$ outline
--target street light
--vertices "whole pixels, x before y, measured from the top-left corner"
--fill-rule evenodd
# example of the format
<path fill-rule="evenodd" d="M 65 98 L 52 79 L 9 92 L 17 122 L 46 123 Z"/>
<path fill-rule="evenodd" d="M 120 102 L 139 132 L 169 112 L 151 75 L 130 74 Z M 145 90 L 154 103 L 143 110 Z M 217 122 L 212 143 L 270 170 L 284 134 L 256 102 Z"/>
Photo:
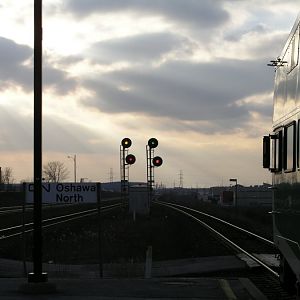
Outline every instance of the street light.
<path fill-rule="evenodd" d="M 235 182 L 235 206 L 237 209 L 237 202 L 238 198 L 237 189 L 237 183 L 238 185 L 237 181 L 238 182 L 236 178 L 230 178 L 229 181 L 231 182 Z"/>
<path fill-rule="evenodd" d="M 73 159 L 74 165 L 74 181 L 76 184 L 76 154 L 72 155 L 74 156 L 68 156 L 68 158 Z"/>

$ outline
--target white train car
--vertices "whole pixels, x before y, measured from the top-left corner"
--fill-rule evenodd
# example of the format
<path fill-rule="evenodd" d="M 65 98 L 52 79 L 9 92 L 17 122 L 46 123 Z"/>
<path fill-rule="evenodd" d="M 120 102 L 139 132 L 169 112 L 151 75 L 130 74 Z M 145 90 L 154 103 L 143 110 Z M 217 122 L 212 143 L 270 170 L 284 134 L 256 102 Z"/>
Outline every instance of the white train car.
<path fill-rule="evenodd" d="M 274 241 L 278 248 L 281 254 L 280 263 L 280 280 L 283 286 L 289 290 L 297 289 L 298 296 L 300 293 L 300 78 L 299 55 L 299 31 L 300 13 L 280 55 L 276 60 L 272 61 L 272 65 L 276 68 L 274 92 L 274 105 L 272 130 L 270 134 L 263 139 L 263 162 L 264 168 L 268 168 L 272 173 L 273 205 L 272 209 L 273 221 L 273 231 Z"/>

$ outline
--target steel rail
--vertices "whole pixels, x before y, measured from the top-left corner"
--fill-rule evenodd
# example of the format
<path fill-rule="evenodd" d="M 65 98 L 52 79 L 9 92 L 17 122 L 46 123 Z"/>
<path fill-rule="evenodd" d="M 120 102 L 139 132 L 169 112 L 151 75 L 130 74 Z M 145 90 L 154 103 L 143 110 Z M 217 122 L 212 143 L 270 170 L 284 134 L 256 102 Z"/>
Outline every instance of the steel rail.
<path fill-rule="evenodd" d="M 189 210 L 197 213 L 208 217 L 218 221 L 222 223 L 232 227 L 238 230 L 246 233 L 264 242 L 273 246 L 275 246 L 275 244 L 274 242 L 256 234 L 245 229 L 241 227 L 239 227 L 226 221 L 209 214 L 187 207 L 177 204 L 175 204 L 157 200 L 156 202 L 161 203 L 173 205 L 177 207 L 181 207 L 181 208 Z"/>
<path fill-rule="evenodd" d="M 173 209 L 181 213 L 186 215 L 202 225 L 203 226 L 215 234 L 226 242 L 233 248 L 236 250 L 238 250 L 246 255 L 252 259 L 271 273 L 278 278 L 279 278 L 279 274 L 276 272 L 263 262 L 236 244 L 232 241 L 216 230 L 207 224 L 191 214 L 179 208 L 173 206 L 173 204 L 168 204 L 161 202 L 156 201 L 157 204 L 165 206 Z"/>
<path fill-rule="evenodd" d="M 22 212 L 23 210 L 23 206 L 12 206 L 10 207 L 0 207 L 0 213 L 1 215 L 6 214 L 17 212 Z M 75 206 L 79 204 L 66 204 L 56 203 L 54 204 L 43 204 L 43 207 L 41 208 L 46 208 L 46 209 L 54 207 L 66 207 Z M 25 208 L 27 212 L 33 210 L 34 207 L 35 206 L 26 204 Z"/>
<path fill-rule="evenodd" d="M 12 206 L 10 207 L 0 207 L 0 215 L 2 215 L 19 212 L 23 212 L 23 206 Z M 72 204 L 43 204 L 43 207 L 41 208 L 51 208 L 56 206 L 57 207 L 61 207 L 70 205 L 74 205 Z M 26 211 L 30 211 L 33 210 L 34 206 L 32 205 L 26 205 Z"/>
<path fill-rule="evenodd" d="M 5 214 L 17 212 L 22 212 L 23 210 L 23 206 L 21 205 L 17 205 L 19 206 L 6 206 L 0 207 L 0 215 Z M 48 204 L 43 204 L 43 208 L 62 207 L 66 207 L 75 206 L 79 204 L 74 204 L 68 203 L 70 204 L 60 203 L 46 203 Z M 113 198 L 105 198 L 101 200 L 102 204 L 104 202 L 109 202 L 113 201 L 120 200 L 120 197 L 115 197 Z M 34 206 L 31 204 L 26 204 L 25 209 L 26 207 L 26 211 L 33 210 Z"/>
<path fill-rule="evenodd" d="M 0 207 L 0 212 L 3 211 L 5 211 L 11 209 L 22 209 L 23 206 L 21 205 L 17 205 L 19 206 L 6 206 Z M 32 206 L 31 204 L 30 206 Z"/>
<path fill-rule="evenodd" d="M 54 220 L 59 219 L 65 218 L 70 216 L 83 214 L 83 213 L 91 211 L 94 211 L 98 209 L 89 209 L 89 210 L 73 213 L 71 214 L 58 216 L 41 221 L 43 222 L 43 223 Z M 31 226 L 35 223 L 31 222 L 23 225 L 23 224 L 10 227 L 6 228 L 0 229 L 0 233 L 3 232 L 12 230 L 23 227 L 24 226 Z"/>
<path fill-rule="evenodd" d="M 90 212 L 90 213 L 79 216 L 73 217 L 68 219 L 53 223 L 41 226 L 44 228 L 45 228 L 53 226 L 64 223 L 78 219 L 89 216 L 97 214 L 96 210 L 95 212 Z M 2 240 L 17 236 L 22 235 L 20 234 L 26 233 L 33 232 L 34 229 L 32 228 L 33 229 L 28 229 L 24 231 L 15 233 L 10 235 L 6 235 L 0 236 L 0 240 Z M 106 209 L 109 210 L 114 208 L 109 208 L 111 209 Z"/>
<path fill-rule="evenodd" d="M 56 223 L 49 224 L 42 226 L 45 227 L 52 226 L 52 224 L 56 225 L 60 223 L 66 222 L 84 217 L 98 213 L 97 212 L 97 208 L 93 209 L 91 209 L 80 212 L 59 216 L 47 219 L 42 221 L 42 223 L 46 224 L 45 223 L 65 218 L 67 218 L 67 220 L 60 221 Z M 18 225 L 6 228 L 0 230 L 0 234 L 6 231 L 10 231 L 16 229 L 22 228 L 24 226 L 28 227 L 33 225 L 33 221 L 29 223 L 20 225 Z M 101 207 L 101 210 L 108 210 L 116 208 L 120 206 L 122 204 L 112 204 L 114 205 L 110 205 L 103 207 Z M 0 240 L 6 239 L 12 237 L 22 234 L 24 232 L 19 232 L 14 234 L 8 235 L 4 235 L 0 236 Z M 33 231 L 33 229 L 29 229 L 24 231 L 25 233 Z"/>
<path fill-rule="evenodd" d="M 23 206 L 9 206 L 11 207 L 7 206 L 9 207 L 0 207 L 0 213 L 1 215 L 6 214 L 17 212 L 22 212 L 23 210 Z M 29 205 L 31 206 L 26 206 L 27 211 L 28 210 L 32 210 L 33 209 L 33 205 Z"/>

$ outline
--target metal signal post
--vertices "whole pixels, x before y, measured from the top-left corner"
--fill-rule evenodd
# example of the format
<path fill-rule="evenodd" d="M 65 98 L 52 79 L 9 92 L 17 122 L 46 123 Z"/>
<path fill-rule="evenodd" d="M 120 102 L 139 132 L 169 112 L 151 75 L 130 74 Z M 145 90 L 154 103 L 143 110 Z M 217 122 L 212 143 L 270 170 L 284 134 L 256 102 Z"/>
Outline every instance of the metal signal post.
<path fill-rule="evenodd" d="M 150 206 L 153 196 L 153 188 L 155 180 L 154 179 L 154 167 L 158 167 L 161 166 L 162 162 L 163 162 L 161 158 L 162 157 L 156 156 L 154 158 L 154 150 L 158 145 L 158 140 L 155 138 L 150 138 L 147 145 L 146 146 L 146 150 L 147 170 L 147 180 L 148 196 L 149 206 Z"/>
<path fill-rule="evenodd" d="M 122 202 L 125 206 L 127 199 L 128 201 L 129 193 L 129 166 L 135 163 L 136 159 L 134 155 L 132 154 L 128 154 L 128 148 L 132 145 L 132 141 L 128 138 L 124 138 L 121 142 L 120 149 L 120 167 L 121 187 L 121 196 Z"/>

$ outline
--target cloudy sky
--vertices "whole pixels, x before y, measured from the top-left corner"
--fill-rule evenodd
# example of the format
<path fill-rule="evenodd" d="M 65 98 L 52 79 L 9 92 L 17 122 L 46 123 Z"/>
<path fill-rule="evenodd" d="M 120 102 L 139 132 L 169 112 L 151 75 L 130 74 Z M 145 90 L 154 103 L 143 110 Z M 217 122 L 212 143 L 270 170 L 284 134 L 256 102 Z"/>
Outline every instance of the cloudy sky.
<path fill-rule="evenodd" d="M 119 145 L 123 137 L 131 137 L 133 144 L 130 151 L 136 155 L 137 161 L 130 169 L 130 180 L 146 181 L 145 146 L 149 138 L 155 137 L 160 141 L 155 153 L 163 157 L 164 165 L 155 171 L 156 182 L 171 186 L 179 184 L 179 174 L 182 169 L 184 187 L 229 184 L 229 178 L 238 178 L 239 182 L 246 185 L 270 182 L 270 174 L 262 168 L 261 140 L 263 135 L 270 131 L 272 119 L 272 101 L 274 70 L 265 65 L 279 55 L 297 16 L 300 6 L 297 0 L 73 0 L 43 0 L 43 163 L 54 160 L 62 161 L 71 172 L 68 180 L 72 180 L 73 161 L 66 156 L 77 154 L 78 178 L 108 182 L 112 167 L 115 181 L 119 179 Z M 0 7 L 0 166 L 13 168 L 15 180 L 30 179 L 33 175 L 33 0 L 1 0 Z"/>

